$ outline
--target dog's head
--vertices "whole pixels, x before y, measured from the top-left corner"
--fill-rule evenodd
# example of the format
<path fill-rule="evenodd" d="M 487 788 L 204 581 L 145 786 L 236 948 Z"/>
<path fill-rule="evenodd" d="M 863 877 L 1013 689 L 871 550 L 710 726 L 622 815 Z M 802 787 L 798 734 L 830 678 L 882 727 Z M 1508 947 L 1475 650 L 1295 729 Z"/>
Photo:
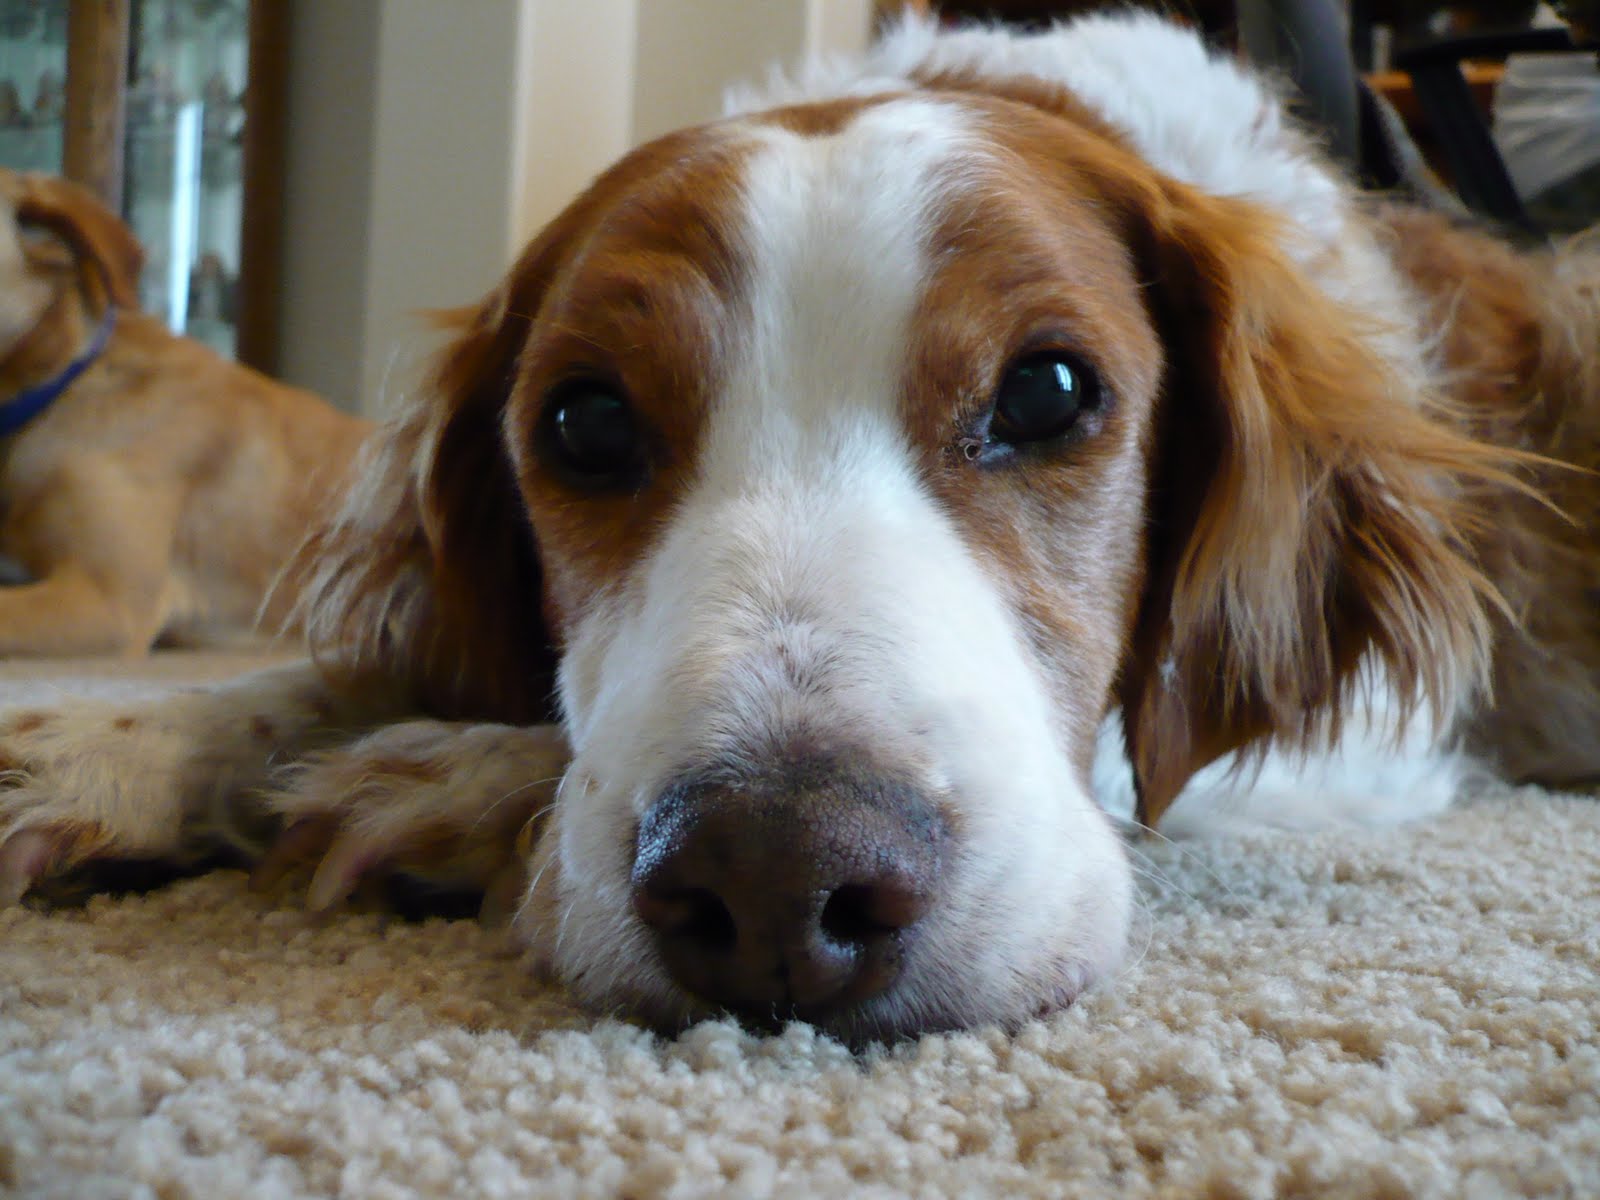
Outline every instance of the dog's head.
<path fill-rule="evenodd" d="M 0 358 L 37 326 L 51 307 L 80 295 L 95 315 L 108 303 L 136 309 L 138 282 L 144 251 L 127 227 L 88 190 L 60 177 L 0 170 Z"/>
<path fill-rule="evenodd" d="M 1129 868 L 1087 784 L 1098 726 L 1120 704 L 1147 815 L 1153 821 L 1198 766 L 1248 743 L 1312 738 L 1374 655 L 1404 695 L 1450 705 L 1484 652 L 1480 583 L 1458 547 L 1453 481 L 1482 455 L 1433 421 L 1395 332 L 1315 280 L 1290 219 L 1267 204 L 1215 195 L 1172 178 L 1062 88 L 933 63 L 895 87 L 753 113 L 646 145 L 605 175 L 534 243 L 446 351 L 426 405 L 391 433 L 390 462 L 335 531 L 314 634 L 330 650 L 352 629 L 439 712 L 527 721 L 558 712 L 575 756 L 535 855 L 523 922 L 538 953 L 589 1002 L 675 1024 L 724 1007 L 759 1021 L 798 1016 L 854 1037 L 1017 1019 L 1068 1000 L 1117 963 L 1129 914 Z"/>

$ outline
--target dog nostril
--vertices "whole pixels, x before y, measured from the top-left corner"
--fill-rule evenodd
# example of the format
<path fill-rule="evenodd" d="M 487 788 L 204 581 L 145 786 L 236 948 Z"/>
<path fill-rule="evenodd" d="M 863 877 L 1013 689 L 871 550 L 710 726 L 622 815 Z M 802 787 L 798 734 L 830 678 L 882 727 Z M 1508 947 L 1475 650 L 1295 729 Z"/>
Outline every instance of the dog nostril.
<path fill-rule="evenodd" d="M 737 926 L 727 906 L 715 892 L 702 888 L 679 889 L 671 891 L 657 890 L 645 886 L 635 890 L 633 897 L 635 911 L 642 921 L 662 935 L 687 939 L 706 949 L 720 950 L 732 948 L 737 942 Z"/>
<path fill-rule="evenodd" d="M 881 928 L 869 913 L 871 889 L 864 885 L 847 885 L 837 889 L 827 901 L 820 915 L 820 925 L 823 932 L 836 942 L 854 942 L 861 941 L 879 932 Z"/>
<path fill-rule="evenodd" d="M 823 907 L 819 920 L 822 933 L 837 942 L 865 942 L 877 936 L 894 932 L 914 924 L 925 913 L 926 903 L 914 889 L 890 883 L 876 884 L 847 884 L 836 889 Z"/>

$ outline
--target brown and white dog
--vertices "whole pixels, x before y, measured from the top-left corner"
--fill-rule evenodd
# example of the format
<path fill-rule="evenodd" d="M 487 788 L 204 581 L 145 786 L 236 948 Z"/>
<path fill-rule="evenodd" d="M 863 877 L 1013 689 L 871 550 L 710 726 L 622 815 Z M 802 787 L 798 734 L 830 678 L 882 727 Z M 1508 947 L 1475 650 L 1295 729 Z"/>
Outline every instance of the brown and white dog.
<path fill-rule="evenodd" d="M 219 640 L 251 633 L 272 583 L 311 525 L 328 516 L 369 423 L 339 412 L 308 392 L 285 386 L 221 357 L 197 341 L 172 335 L 158 320 L 137 311 L 137 282 L 144 253 L 129 230 L 86 190 L 60 178 L 0 171 L 0 554 L 19 561 L 35 582 L 0 589 L 0 655 L 142 654 L 159 640 Z M 263 625 L 276 628 L 294 599 L 285 589 Z"/>
<path fill-rule="evenodd" d="M 393 869 L 480 888 L 509 906 L 535 961 L 591 1005 L 673 1027 L 725 1008 L 760 1024 L 800 1017 L 851 1040 L 1021 1018 L 1065 1003 L 1117 968 L 1130 915 L 1130 868 L 1093 785 L 1099 731 L 1120 712 L 1143 819 L 1154 823 L 1206 764 L 1269 747 L 1312 749 L 1304 780 L 1365 754 L 1407 779 L 1460 770 L 1456 746 L 1512 777 L 1577 782 L 1600 766 L 1600 644 L 1595 475 L 1555 464 L 1600 462 L 1600 260 L 1579 250 L 1525 254 L 1427 213 L 1371 204 L 1336 175 L 1259 80 L 1159 19 L 1092 16 L 1037 37 L 903 24 L 860 64 L 816 67 L 717 122 L 632 152 L 551 224 L 461 328 L 412 412 L 386 431 L 346 507 L 302 556 L 309 632 L 320 663 L 145 707 L 69 706 L 1 721 L 0 884 L 13 897 L 93 856 L 177 856 L 197 838 L 261 851 L 253 810 L 288 822 L 263 873 L 312 857 L 311 905 L 338 903 L 364 875 Z M 1368 708 L 1417 719 L 1399 741 Z"/>

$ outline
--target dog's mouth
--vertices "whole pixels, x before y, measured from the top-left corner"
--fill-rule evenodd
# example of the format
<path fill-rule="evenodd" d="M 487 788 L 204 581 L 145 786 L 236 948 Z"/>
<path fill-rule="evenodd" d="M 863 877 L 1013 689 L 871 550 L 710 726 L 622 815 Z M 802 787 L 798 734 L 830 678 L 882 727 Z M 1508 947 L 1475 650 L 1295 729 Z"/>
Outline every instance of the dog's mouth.
<path fill-rule="evenodd" d="M 892 998 L 909 961 L 916 953 L 921 931 L 915 924 L 901 926 L 853 917 L 824 917 L 816 933 L 778 936 L 736 931 L 721 917 L 715 941 L 708 944 L 703 931 L 695 926 L 663 925 L 661 915 L 647 904 L 640 918 L 657 933 L 657 947 L 676 985 L 688 996 L 695 1010 L 728 1012 L 746 1026 L 770 1033 L 795 1020 L 825 1028 L 852 1028 L 866 1020 L 878 997 Z M 810 921 L 801 913 L 796 924 L 804 928 Z M 740 939 L 756 939 L 755 946 L 741 946 Z"/>
<path fill-rule="evenodd" d="M 660 1036 L 673 1039 L 706 1020 L 732 1019 L 750 1034 L 775 1037 L 795 1022 L 807 1025 L 856 1052 L 911 1041 L 926 1035 L 956 1032 L 987 1024 L 1013 1035 L 1029 1021 L 1045 1018 L 1071 1007 L 1094 981 L 1095 972 L 1085 964 L 1065 973 L 1049 990 L 1026 1004 L 999 1011 L 983 1011 L 971 996 L 932 991 L 927 980 L 897 981 L 898 985 L 851 1002 L 800 1003 L 787 996 L 767 1004 L 719 1002 L 678 988 L 670 997 L 639 998 L 630 1008 L 628 1015 Z"/>

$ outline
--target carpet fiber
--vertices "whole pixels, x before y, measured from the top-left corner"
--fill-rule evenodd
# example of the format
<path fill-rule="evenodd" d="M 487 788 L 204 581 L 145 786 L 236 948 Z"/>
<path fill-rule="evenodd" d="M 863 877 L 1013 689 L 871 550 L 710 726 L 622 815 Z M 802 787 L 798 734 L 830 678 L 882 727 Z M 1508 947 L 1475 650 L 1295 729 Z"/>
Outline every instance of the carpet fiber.
<path fill-rule="evenodd" d="M 238 872 L 224 872 L 69 912 L 0 912 L 0 1192 L 30 1197 L 603 1196 L 1588 1196 L 1600 1193 L 1600 802 L 1526 792 L 1492 794 L 1400 831 L 1244 835 L 1204 842 L 1139 844 L 1145 902 L 1129 966 L 1112 985 L 1071 1010 L 1007 1036 L 994 1031 L 937 1037 L 859 1057 L 799 1026 L 767 1039 L 715 1022 L 666 1043 L 624 1023 L 590 1017 L 533 983 L 495 937 L 469 922 L 409 924 L 371 912 L 312 921 L 285 899 L 252 896 Z M 0 704 L 118 684 L 55 680 L 36 669 L 0 673 Z M 171 658 L 141 671 L 148 677 L 216 676 L 237 663 Z"/>

